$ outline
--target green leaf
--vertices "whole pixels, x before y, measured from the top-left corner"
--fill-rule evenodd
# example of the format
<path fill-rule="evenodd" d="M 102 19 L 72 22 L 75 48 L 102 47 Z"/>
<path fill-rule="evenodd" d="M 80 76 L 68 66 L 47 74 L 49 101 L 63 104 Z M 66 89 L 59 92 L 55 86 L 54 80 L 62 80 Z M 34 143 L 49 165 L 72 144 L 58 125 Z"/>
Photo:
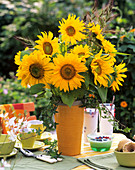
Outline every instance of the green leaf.
<path fill-rule="evenodd" d="M 39 94 L 38 95 L 36 98 L 37 99 L 43 98 L 44 96 L 44 92 L 42 92 Z"/>
<path fill-rule="evenodd" d="M 45 85 L 41 83 L 37 84 L 36 84 L 30 87 L 30 93 L 32 94 L 36 94 L 42 91 L 44 88 L 43 88 Z"/>
<path fill-rule="evenodd" d="M 94 86 L 93 79 L 92 75 L 88 72 L 85 72 L 80 74 L 85 77 L 85 84 L 87 88 L 89 85 L 89 84 L 93 86 Z"/>
<path fill-rule="evenodd" d="M 125 116 L 126 112 L 124 111 L 123 110 L 120 114 L 121 116 Z"/>
<path fill-rule="evenodd" d="M 129 133 L 131 130 L 131 128 L 126 127 L 124 130 L 125 133 Z"/>
<path fill-rule="evenodd" d="M 113 75 L 111 75 L 111 78 L 108 76 L 109 77 L 109 80 L 108 80 L 108 86 L 110 87 L 114 80 L 114 76 Z M 112 78 L 112 79 L 111 79 Z"/>
<path fill-rule="evenodd" d="M 20 60 L 22 60 L 24 55 L 31 55 L 29 54 L 33 51 L 27 50 L 23 50 L 25 51 L 21 51 Z"/>
<path fill-rule="evenodd" d="M 107 93 L 108 89 L 103 87 L 103 86 L 99 87 L 97 89 L 100 97 L 103 103 L 106 102 L 107 98 Z"/>
<path fill-rule="evenodd" d="M 73 95 L 68 93 L 63 93 L 62 92 L 61 97 L 63 103 L 69 105 L 67 106 L 71 107 L 74 101 L 75 100 Z"/>
<path fill-rule="evenodd" d="M 135 51 L 135 45 L 130 45 L 132 44 L 128 45 L 128 48 L 133 49 L 134 53 Z"/>
<path fill-rule="evenodd" d="M 52 92 L 48 91 L 45 93 L 45 97 L 49 99 L 50 98 L 52 97 Z"/>
<path fill-rule="evenodd" d="M 130 54 L 118 52 L 116 52 L 116 54 L 121 55 L 130 55 Z M 125 50 L 126 52 L 126 49 L 122 50 L 124 51 Z"/>
<path fill-rule="evenodd" d="M 85 84 L 82 84 L 81 90 L 80 88 L 79 88 L 72 91 L 70 91 L 70 94 L 75 98 L 82 98 L 86 92 L 87 90 Z"/>

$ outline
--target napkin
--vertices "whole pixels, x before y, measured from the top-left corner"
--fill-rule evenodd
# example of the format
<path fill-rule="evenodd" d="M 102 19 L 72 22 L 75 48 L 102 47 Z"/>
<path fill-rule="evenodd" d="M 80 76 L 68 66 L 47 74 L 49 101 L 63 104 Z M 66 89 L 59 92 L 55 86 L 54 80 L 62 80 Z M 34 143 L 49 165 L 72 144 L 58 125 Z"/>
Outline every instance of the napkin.
<path fill-rule="evenodd" d="M 12 157 L 14 158 L 10 159 L 11 163 L 11 167 L 13 167 L 13 170 L 24 170 L 22 169 L 27 170 L 70 170 L 80 165 L 82 165 L 82 163 L 77 161 L 77 159 L 73 157 L 69 156 L 63 156 L 62 154 L 63 160 L 61 162 L 57 162 L 53 164 L 48 163 L 40 160 L 38 160 L 32 157 L 26 157 L 21 154 L 23 153 L 18 152 L 17 156 L 15 157 L 17 158 Z M 37 151 L 35 151 L 34 154 L 38 155 L 42 153 L 43 152 Z M 6 169 L 4 170 L 8 170 L 10 169 Z"/>
<path fill-rule="evenodd" d="M 94 168 L 99 169 L 95 167 L 97 166 L 93 167 L 95 166 L 88 164 L 85 162 L 83 161 L 87 159 L 88 159 L 95 164 L 104 166 L 108 168 L 110 168 L 116 170 L 130 170 L 128 169 L 133 170 L 135 170 L 135 168 L 131 168 L 125 167 L 119 165 L 114 154 L 115 153 L 107 153 L 109 154 L 104 154 L 96 156 L 87 157 L 83 158 L 78 158 L 77 160 L 83 163 L 92 168 Z"/>

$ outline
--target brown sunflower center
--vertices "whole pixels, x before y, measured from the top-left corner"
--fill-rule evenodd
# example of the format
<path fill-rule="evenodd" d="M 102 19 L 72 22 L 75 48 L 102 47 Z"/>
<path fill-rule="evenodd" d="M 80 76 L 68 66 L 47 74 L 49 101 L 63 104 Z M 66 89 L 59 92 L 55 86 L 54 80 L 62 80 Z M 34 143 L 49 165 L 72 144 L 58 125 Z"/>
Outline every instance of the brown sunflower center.
<path fill-rule="evenodd" d="M 37 63 L 30 65 L 29 69 L 31 76 L 37 79 L 42 79 L 44 76 L 44 70 L 41 64 Z"/>
<path fill-rule="evenodd" d="M 43 44 L 43 49 L 45 54 L 50 55 L 51 55 L 53 51 L 53 48 L 51 44 L 52 43 L 46 42 Z"/>
<path fill-rule="evenodd" d="M 76 74 L 76 71 L 74 67 L 70 64 L 67 64 L 65 65 L 61 68 L 60 73 L 63 79 L 69 80 L 73 78 Z"/>
<path fill-rule="evenodd" d="M 74 35 L 76 31 L 75 31 L 74 27 L 70 26 L 66 28 L 66 31 L 67 35 L 72 36 Z"/>
<path fill-rule="evenodd" d="M 100 64 L 97 62 L 96 63 L 97 68 L 95 70 L 98 75 L 101 75 L 102 71 Z"/>
<path fill-rule="evenodd" d="M 81 57 L 85 55 L 85 53 L 83 52 L 81 52 L 77 54 L 79 55 L 77 56 Z"/>

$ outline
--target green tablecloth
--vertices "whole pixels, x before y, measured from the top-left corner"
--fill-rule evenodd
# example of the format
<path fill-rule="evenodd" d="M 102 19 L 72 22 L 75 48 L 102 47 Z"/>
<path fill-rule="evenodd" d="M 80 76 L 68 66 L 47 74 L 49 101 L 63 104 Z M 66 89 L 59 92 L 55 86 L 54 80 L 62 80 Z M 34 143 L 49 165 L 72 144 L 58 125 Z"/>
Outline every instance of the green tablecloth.
<path fill-rule="evenodd" d="M 82 158 L 78 158 L 78 160 L 92 168 L 94 168 L 99 169 L 94 166 L 90 165 L 85 162 L 84 163 L 84 159 L 88 159 L 86 158 L 90 159 L 90 161 L 96 164 L 104 166 L 108 168 L 108 169 L 110 168 L 114 170 L 135 170 L 135 168 L 124 167 L 119 165 L 114 154 L 115 153 L 108 153 L 110 154 L 106 154 L 95 156 Z M 99 170 L 101 170 L 100 168 Z"/>
<path fill-rule="evenodd" d="M 17 155 L 11 158 L 7 158 L 8 163 L 10 160 L 11 162 L 11 169 L 13 166 L 13 170 L 24 170 L 22 169 L 27 170 L 70 170 L 75 167 L 81 165 L 83 164 L 79 162 L 78 162 L 76 158 L 68 156 L 63 156 L 63 158 L 64 158 L 62 162 L 59 162 L 52 164 L 47 163 L 43 161 L 37 160 L 36 158 L 30 157 L 26 157 L 21 154 L 23 153 L 18 152 Z M 43 152 L 37 151 L 33 153 L 37 155 Z M 6 170 L 9 170 L 9 168 L 6 168 Z"/>

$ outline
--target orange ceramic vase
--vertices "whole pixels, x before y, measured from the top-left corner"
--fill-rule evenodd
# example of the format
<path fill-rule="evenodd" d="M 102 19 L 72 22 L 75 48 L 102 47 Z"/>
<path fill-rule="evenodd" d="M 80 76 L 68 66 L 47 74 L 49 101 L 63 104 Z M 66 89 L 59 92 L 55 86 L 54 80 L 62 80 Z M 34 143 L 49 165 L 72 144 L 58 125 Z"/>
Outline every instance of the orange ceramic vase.
<path fill-rule="evenodd" d="M 62 152 L 62 155 L 72 156 L 75 155 L 79 155 L 81 152 L 81 144 L 83 127 L 84 115 L 84 108 L 79 107 L 79 106 L 80 104 L 78 102 L 74 104 L 70 107 L 66 105 L 59 105 L 58 108 L 58 113 L 55 114 L 55 120 L 58 124 L 56 127 L 57 136 L 58 142 L 58 149 L 59 153 Z M 78 103 L 79 105 L 77 105 Z"/>

